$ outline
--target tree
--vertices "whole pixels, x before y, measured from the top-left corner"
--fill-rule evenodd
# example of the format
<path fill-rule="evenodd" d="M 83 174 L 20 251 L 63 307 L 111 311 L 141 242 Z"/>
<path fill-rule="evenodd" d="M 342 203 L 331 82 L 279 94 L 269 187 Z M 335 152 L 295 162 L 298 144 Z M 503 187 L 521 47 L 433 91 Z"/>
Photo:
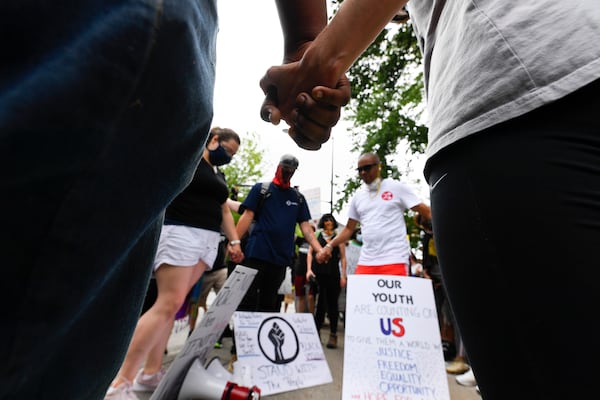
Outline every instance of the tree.
<path fill-rule="evenodd" d="M 258 146 L 259 141 L 255 132 L 252 132 L 241 138 L 241 143 L 239 151 L 233 159 L 231 163 L 221 168 L 226 177 L 227 184 L 235 198 L 231 197 L 236 200 L 245 198 L 252 184 L 261 178 L 263 169 L 261 165 L 265 150 Z"/>
<path fill-rule="evenodd" d="M 421 53 L 410 22 L 403 24 L 389 24 L 348 71 L 352 92 L 352 98 L 346 110 L 347 119 L 351 121 L 350 131 L 354 139 L 353 153 L 375 152 L 382 160 L 382 175 L 398 179 L 402 174 L 398 166 L 387 162 L 401 152 L 408 161 L 411 154 L 424 153 L 427 142 L 427 127 L 420 122 L 424 108 L 424 94 L 421 63 Z M 339 211 L 349 200 L 361 183 L 359 177 L 346 180 L 342 194 L 334 208 Z M 416 248 L 418 240 L 418 230 L 409 212 L 405 219 L 411 240 L 411 247 Z M 343 0 L 332 0 L 333 7 L 337 10 Z"/>

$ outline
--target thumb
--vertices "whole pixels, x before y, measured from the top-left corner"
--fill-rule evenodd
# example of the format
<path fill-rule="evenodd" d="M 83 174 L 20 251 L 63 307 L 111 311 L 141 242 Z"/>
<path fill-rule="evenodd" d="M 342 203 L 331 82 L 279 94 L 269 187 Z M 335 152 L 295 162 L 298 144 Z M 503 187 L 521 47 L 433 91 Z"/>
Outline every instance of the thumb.
<path fill-rule="evenodd" d="M 340 107 L 347 105 L 351 96 L 351 90 L 350 83 L 347 77 L 344 74 L 338 81 L 335 88 L 330 88 L 326 86 L 317 86 L 312 89 L 311 96 L 320 103 L 322 103 Z"/>
<path fill-rule="evenodd" d="M 269 122 L 275 125 L 279 124 L 281 120 L 281 113 L 278 107 L 277 95 L 277 91 L 274 86 L 270 86 L 266 91 L 266 95 L 261 107 L 260 114 L 261 118 L 266 122 Z"/>
<path fill-rule="evenodd" d="M 264 93 L 265 97 L 260 110 L 260 115 L 262 120 L 269 122 L 275 125 L 278 125 L 281 119 L 281 113 L 278 107 L 279 105 L 279 101 L 277 92 L 277 88 L 270 77 L 273 72 L 274 68 L 270 68 L 260 81 L 260 86 Z"/>

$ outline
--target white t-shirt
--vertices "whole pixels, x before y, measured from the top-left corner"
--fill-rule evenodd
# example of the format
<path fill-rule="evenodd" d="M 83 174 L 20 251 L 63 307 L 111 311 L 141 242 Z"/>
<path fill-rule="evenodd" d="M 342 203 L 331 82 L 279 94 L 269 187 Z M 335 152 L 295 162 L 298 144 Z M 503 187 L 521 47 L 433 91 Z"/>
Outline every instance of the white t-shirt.
<path fill-rule="evenodd" d="M 441 149 L 467 136 L 526 113 L 566 95 L 600 78 L 600 0 L 528 0 L 513 1 L 491 0 L 412 0 L 407 3 L 411 19 L 423 56 L 429 123 L 428 155 L 432 156 Z"/>
<path fill-rule="evenodd" d="M 364 185 L 356 194 L 351 201 L 348 216 L 352 219 L 360 222 L 363 241 L 363 245 L 360 252 L 359 265 L 381 265 L 401 263 L 408 263 L 410 250 L 403 213 L 422 202 L 407 185 L 398 181 L 389 179 L 383 179 L 378 191 L 370 191 Z"/>

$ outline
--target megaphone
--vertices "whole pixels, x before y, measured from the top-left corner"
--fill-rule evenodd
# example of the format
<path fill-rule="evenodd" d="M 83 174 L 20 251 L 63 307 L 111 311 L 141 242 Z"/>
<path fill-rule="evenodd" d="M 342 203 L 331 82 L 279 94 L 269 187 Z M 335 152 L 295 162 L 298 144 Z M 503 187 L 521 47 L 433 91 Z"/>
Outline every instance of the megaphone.
<path fill-rule="evenodd" d="M 218 356 L 214 356 L 207 364 L 206 371 L 212 375 L 218 378 L 233 382 L 237 380 L 234 379 L 234 375 L 225 368 L 222 364 Z M 242 382 L 236 381 L 240 383 Z"/>
<path fill-rule="evenodd" d="M 260 400 L 260 390 L 257 386 L 247 387 L 241 386 L 228 380 L 232 375 L 221 366 L 222 372 L 215 363 L 214 358 L 209 365 L 211 371 L 215 373 L 208 372 L 201 364 L 199 360 L 195 359 L 187 373 L 178 395 L 178 400 Z"/>

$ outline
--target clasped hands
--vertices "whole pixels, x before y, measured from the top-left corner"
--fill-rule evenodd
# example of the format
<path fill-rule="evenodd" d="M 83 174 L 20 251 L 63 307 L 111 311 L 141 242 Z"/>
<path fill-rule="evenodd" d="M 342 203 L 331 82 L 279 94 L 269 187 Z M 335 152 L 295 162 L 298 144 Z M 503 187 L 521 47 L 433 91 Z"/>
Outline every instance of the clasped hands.
<path fill-rule="evenodd" d="M 331 250 L 328 246 L 324 246 L 318 251 L 316 255 L 316 259 L 319 264 L 323 264 L 328 262 L 330 260 L 332 253 L 331 255 Z"/>
<path fill-rule="evenodd" d="M 244 259 L 244 255 L 239 244 L 232 246 L 230 244 L 229 249 L 229 257 L 232 261 L 236 263 L 240 263 Z"/>
<path fill-rule="evenodd" d="M 307 150 L 319 150 L 322 144 L 328 141 L 333 127 L 339 120 L 341 113 L 341 107 L 346 105 L 350 99 L 351 92 L 349 80 L 345 74 L 340 77 L 327 79 L 318 75 L 320 71 L 312 71 L 301 62 L 293 62 L 279 66 L 270 67 L 259 83 L 266 96 L 261 108 L 261 118 L 277 126 L 282 119 L 289 125 L 288 134 L 296 143 L 300 147 Z"/>

